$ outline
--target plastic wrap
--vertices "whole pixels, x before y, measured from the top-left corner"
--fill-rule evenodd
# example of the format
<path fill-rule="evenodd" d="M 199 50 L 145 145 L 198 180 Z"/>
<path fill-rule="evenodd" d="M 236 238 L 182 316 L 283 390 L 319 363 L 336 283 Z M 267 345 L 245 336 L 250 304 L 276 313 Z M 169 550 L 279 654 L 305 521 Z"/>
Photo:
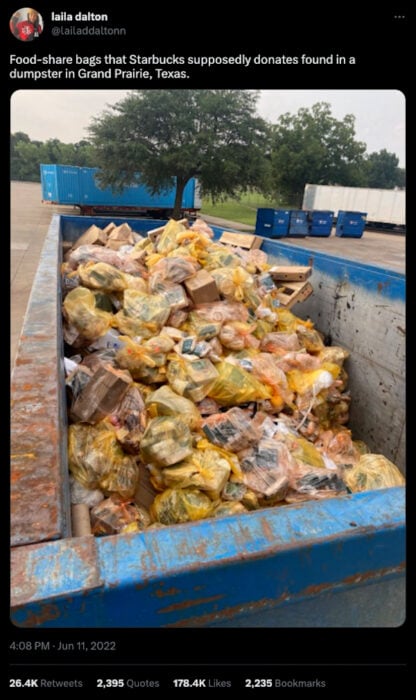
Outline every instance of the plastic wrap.
<path fill-rule="evenodd" d="M 92 531 L 94 535 L 99 536 L 118 534 L 122 532 L 137 531 L 143 530 L 152 522 L 149 513 L 143 508 L 134 503 L 125 501 L 117 497 L 112 496 L 94 507 L 91 511 L 91 515 Z M 134 524 L 134 528 L 129 527 Z"/>
<path fill-rule="evenodd" d="M 200 267 L 199 262 L 190 256 L 188 257 L 179 256 L 177 257 L 169 257 L 163 258 L 153 265 L 151 269 L 151 276 L 155 276 L 161 280 L 172 283 L 180 283 L 194 275 Z"/>
<path fill-rule="evenodd" d="M 138 455 L 140 450 L 140 442 L 146 428 L 147 422 L 147 414 L 144 401 L 141 393 L 137 385 L 133 384 L 129 388 L 119 404 L 109 418 L 109 420 L 116 430 L 116 435 L 125 452 L 129 454 Z"/>
<path fill-rule="evenodd" d="M 261 440 L 257 445 L 240 453 L 240 463 L 243 474 L 243 480 L 246 485 L 255 492 L 264 496 L 273 497 L 277 500 L 283 500 L 286 494 L 289 484 L 289 476 L 292 472 L 294 468 L 294 461 L 289 452 L 288 448 L 282 443 L 267 438 Z"/>
<path fill-rule="evenodd" d="M 226 449 L 231 452 L 238 452 L 257 443 L 261 436 L 261 431 L 244 411 L 236 406 L 223 413 L 219 413 L 209 416 L 203 421 L 202 428 L 208 440 L 212 443 Z"/>
<path fill-rule="evenodd" d="M 195 315 L 207 321 L 220 324 L 233 321 L 247 322 L 249 318 L 248 310 L 244 304 L 240 302 L 230 302 L 218 301 L 220 302 L 215 302 L 200 304 L 195 307 Z"/>
<path fill-rule="evenodd" d="M 246 348 L 258 348 L 261 342 L 251 334 L 256 330 L 256 324 L 250 324 L 237 321 L 231 321 L 223 325 L 219 333 L 219 339 L 224 347 L 236 351 Z"/>

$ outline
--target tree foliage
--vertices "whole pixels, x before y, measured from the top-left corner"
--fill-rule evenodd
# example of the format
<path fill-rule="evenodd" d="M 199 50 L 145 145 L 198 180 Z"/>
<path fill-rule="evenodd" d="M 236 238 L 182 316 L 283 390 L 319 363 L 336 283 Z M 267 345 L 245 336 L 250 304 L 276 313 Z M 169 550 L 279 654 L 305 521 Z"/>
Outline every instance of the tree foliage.
<path fill-rule="evenodd" d="M 93 121 L 89 129 L 96 154 L 96 164 L 100 169 L 98 179 L 103 186 L 110 186 L 116 191 L 135 182 L 145 184 L 154 194 L 176 185 L 174 217 L 179 215 L 184 187 L 191 177 L 198 177 L 202 196 L 210 196 L 214 201 L 225 196 L 234 196 L 251 188 L 261 188 L 269 164 L 265 157 L 268 141 L 268 128 L 266 122 L 256 115 L 257 92 L 245 90 L 140 90 L 133 92 Z"/>
<path fill-rule="evenodd" d="M 21 180 L 39 182 L 40 178 L 40 163 L 57 164 L 93 167 L 92 147 L 86 139 L 74 144 L 63 143 L 57 139 L 50 139 L 45 142 L 30 139 L 28 135 L 22 132 L 11 133 L 10 146 L 10 176 L 12 180 Z"/>
<path fill-rule="evenodd" d="M 296 114 L 287 113 L 282 115 L 273 129 L 271 155 L 273 185 L 276 192 L 283 194 L 291 205 L 301 206 L 304 187 L 307 183 L 335 185 L 365 186 L 364 160 L 365 144 L 355 139 L 355 116 L 347 115 L 341 120 L 337 120 L 331 113 L 330 104 L 322 102 L 314 104 L 310 109 L 301 107 Z"/>
<path fill-rule="evenodd" d="M 371 153 L 366 159 L 365 165 L 367 185 L 369 187 L 391 189 L 397 186 L 404 187 L 404 170 L 398 167 L 399 160 L 395 154 L 388 152 L 385 148 L 377 152 Z"/>

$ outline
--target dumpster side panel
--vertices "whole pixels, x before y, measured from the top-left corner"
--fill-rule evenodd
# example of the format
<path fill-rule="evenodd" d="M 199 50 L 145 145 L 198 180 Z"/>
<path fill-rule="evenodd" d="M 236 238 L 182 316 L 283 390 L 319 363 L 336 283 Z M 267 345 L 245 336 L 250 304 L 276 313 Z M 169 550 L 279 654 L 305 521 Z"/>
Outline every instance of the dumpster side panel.
<path fill-rule="evenodd" d="M 11 382 L 11 529 L 13 545 L 60 538 L 70 534 L 66 431 L 67 416 L 63 380 L 63 363 L 60 276 L 59 271 L 60 254 L 59 221 L 55 219 L 48 232 L 33 285 L 24 322 Z"/>
<path fill-rule="evenodd" d="M 97 557 L 94 564 L 92 537 L 66 541 L 60 554 L 61 566 L 56 566 L 57 542 L 27 547 L 15 574 L 17 592 L 12 601 L 12 620 L 21 626 L 71 627 L 75 626 L 178 627 L 238 625 L 268 610 L 268 626 L 284 626 L 286 619 L 286 606 L 315 598 L 315 615 L 303 626 L 321 626 L 319 615 L 328 617 L 326 610 L 329 595 L 345 590 L 352 592 L 356 587 L 396 579 L 400 589 L 404 569 L 405 545 L 403 521 L 404 488 L 397 488 L 256 512 L 245 515 L 176 526 L 160 531 L 98 539 L 95 543 Z M 395 598 L 395 612 L 383 619 L 384 598 L 377 595 L 375 620 L 383 626 L 402 624 L 404 616 L 403 598 Z M 343 611 L 343 617 L 350 626 L 361 626 L 369 611 L 356 605 L 349 612 Z M 343 598 L 334 596 L 332 626 L 338 624 L 342 611 L 336 601 Z M 82 609 L 79 596 L 88 596 L 88 605 Z M 80 590 L 81 576 L 85 576 L 85 591 Z"/>

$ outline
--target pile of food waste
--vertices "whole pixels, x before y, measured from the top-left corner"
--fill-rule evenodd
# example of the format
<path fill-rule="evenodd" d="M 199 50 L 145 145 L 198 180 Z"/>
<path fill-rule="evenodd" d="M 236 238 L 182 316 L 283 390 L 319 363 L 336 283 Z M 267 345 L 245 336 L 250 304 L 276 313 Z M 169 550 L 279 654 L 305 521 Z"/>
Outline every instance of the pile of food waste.
<path fill-rule="evenodd" d="M 298 318 L 291 308 L 312 293 L 309 268 L 271 266 L 262 249 L 215 242 L 211 228 L 199 218 L 192 224 L 171 219 L 165 226 L 141 236 L 127 224 L 90 227 L 66 252 L 62 266 L 63 327 L 68 415 L 68 450 L 72 504 L 88 509 L 93 535 L 105 535 L 131 532 L 336 496 L 363 490 L 401 485 L 405 481 L 397 467 L 382 455 L 372 454 L 364 443 L 354 439 L 348 427 L 350 400 L 345 362 L 350 353 L 342 347 L 328 345 L 311 320 Z"/>

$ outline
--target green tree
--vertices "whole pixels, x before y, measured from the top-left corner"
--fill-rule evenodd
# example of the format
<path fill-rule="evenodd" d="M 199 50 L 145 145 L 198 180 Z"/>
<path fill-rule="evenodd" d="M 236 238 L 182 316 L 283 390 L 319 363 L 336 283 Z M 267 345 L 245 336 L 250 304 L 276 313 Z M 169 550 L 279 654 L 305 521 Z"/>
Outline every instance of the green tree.
<path fill-rule="evenodd" d="M 244 90 L 141 90 L 133 92 L 93 121 L 89 129 L 95 149 L 97 165 L 100 169 L 98 180 L 102 186 L 111 186 L 114 191 L 120 191 L 123 187 L 137 182 L 146 185 L 154 194 L 177 185 L 173 216 L 179 219 L 183 191 L 190 178 L 198 177 L 202 196 L 209 195 L 214 201 L 226 196 L 234 196 L 249 189 L 261 187 L 267 166 L 265 154 L 267 148 L 268 128 L 266 122 L 256 115 L 257 92 Z"/>
<path fill-rule="evenodd" d="M 367 187 L 391 189 L 397 186 L 404 186 L 404 171 L 398 167 L 399 159 L 394 153 L 390 153 L 385 148 L 378 152 L 374 152 L 367 156 L 365 164 L 367 176 Z"/>
<path fill-rule="evenodd" d="M 275 192 L 284 196 L 291 205 L 301 206 L 305 183 L 358 186 L 365 185 L 364 162 L 365 144 L 355 140 L 355 117 L 347 114 L 341 121 L 332 116 L 329 103 L 314 104 L 310 109 L 300 108 L 296 114 L 284 113 L 273 128 L 271 157 L 272 179 Z"/>
<path fill-rule="evenodd" d="M 63 143 L 57 139 L 50 139 L 45 142 L 30 139 L 28 135 L 22 132 L 17 132 L 10 137 L 10 176 L 12 180 L 21 180 L 39 182 L 40 178 L 40 164 L 58 164 L 94 167 L 94 161 L 93 148 L 87 140 L 82 140 L 74 144 Z"/>

